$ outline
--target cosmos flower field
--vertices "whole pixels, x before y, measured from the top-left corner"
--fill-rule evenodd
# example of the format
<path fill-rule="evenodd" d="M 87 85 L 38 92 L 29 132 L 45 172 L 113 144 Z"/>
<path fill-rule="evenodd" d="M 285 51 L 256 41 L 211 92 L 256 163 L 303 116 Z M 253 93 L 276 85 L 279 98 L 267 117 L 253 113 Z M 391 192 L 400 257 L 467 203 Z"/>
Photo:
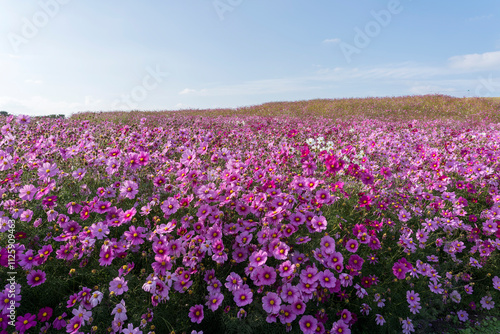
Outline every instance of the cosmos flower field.
<path fill-rule="evenodd" d="M 474 325 L 480 316 L 500 314 L 500 123 L 487 121 L 472 124 L 452 119 L 386 121 L 364 117 L 350 119 L 248 116 L 144 115 L 138 113 L 125 123 L 115 119 L 37 119 L 24 116 L 0 118 L 0 193 L 2 197 L 0 215 L 0 333 L 170 333 L 235 333 L 239 332 L 308 333 L 409 333 L 427 330 L 433 321 L 454 321 L 459 325 Z"/>

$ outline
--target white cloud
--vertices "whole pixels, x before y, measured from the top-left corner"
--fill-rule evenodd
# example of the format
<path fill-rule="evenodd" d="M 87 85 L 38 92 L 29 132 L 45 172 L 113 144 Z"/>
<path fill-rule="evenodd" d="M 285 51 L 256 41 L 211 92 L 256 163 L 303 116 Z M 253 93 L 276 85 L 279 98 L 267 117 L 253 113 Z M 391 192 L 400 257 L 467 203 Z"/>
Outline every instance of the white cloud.
<path fill-rule="evenodd" d="M 184 95 L 192 93 L 195 93 L 196 91 L 197 90 L 186 88 L 180 92 L 179 91 L 179 95 Z"/>
<path fill-rule="evenodd" d="M 34 116 L 40 116 L 54 114 L 64 114 L 67 116 L 80 111 L 106 109 L 106 106 L 100 100 L 96 100 L 89 96 L 85 97 L 85 102 L 79 102 L 55 101 L 39 96 L 33 96 L 29 98 L 22 99 L 6 96 L 0 96 L 0 110 L 4 110 L 12 114 L 17 115 L 22 114 Z"/>
<path fill-rule="evenodd" d="M 33 84 L 41 84 L 44 82 L 41 80 L 28 79 L 24 81 L 26 82 L 24 83 Z"/>
<path fill-rule="evenodd" d="M 448 59 L 449 64 L 451 68 L 457 69 L 468 70 L 498 70 L 500 67 L 500 51 L 496 51 L 494 52 L 490 52 L 479 54 L 473 54 L 454 56 Z"/>
<path fill-rule="evenodd" d="M 342 41 L 338 38 L 334 38 L 332 39 L 327 39 L 323 40 L 323 43 L 328 44 L 334 44 L 339 43 Z"/>

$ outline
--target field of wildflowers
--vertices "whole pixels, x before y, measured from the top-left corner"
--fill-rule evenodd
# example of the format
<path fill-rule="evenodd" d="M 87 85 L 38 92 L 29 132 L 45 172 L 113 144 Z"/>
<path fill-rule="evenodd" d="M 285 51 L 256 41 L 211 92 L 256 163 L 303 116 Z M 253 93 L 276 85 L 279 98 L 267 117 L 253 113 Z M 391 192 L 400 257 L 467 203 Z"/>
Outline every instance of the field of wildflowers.
<path fill-rule="evenodd" d="M 272 104 L 230 111 L 224 110 L 151 113 L 81 113 L 69 119 L 31 119 L 27 116 L 0 118 L 0 211 L 0 333 L 200 333 L 388 333 L 432 332 L 433 324 L 454 323 L 454 328 L 465 328 L 490 315 L 499 315 L 500 277 L 500 110 L 499 102 L 436 96 L 383 99 L 331 100 Z"/>

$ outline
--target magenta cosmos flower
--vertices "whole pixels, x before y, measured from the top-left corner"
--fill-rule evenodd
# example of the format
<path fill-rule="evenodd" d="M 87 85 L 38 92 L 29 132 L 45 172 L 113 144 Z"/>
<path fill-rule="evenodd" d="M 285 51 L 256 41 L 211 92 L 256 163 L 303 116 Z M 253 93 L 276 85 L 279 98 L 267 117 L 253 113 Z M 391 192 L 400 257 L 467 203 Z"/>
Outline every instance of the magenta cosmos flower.
<path fill-rule="evenodd" d="M 300 329 L 301 329 L 304 334 L 311 334 L 315 333 L 317 326 L 317 319 L 310 315 L 305 315 L 307 316 L 303 316 L 299 322 Z"/>
<path fill-rule="evenodd" d="M 273 267 L 269 267 L 269 266 L 264 265 L 256 268 L 256 275 L 257 279 L 253 282 L 257 285 L 264 285 L 264 286 L 273 284 L 276 280 L 276 272 Z"/>
<path fill-rule="evenodd" d="M 349 239 L 351 240 L 347 241 L 345 248 L 350 252 L 355 253 L 358 249 L 359 244 L 358 243 L 355 239 Z"/>
<path fill-rule="evenodd" d="M 77 333 L 81 326 L 85 324 L 83 324 L 83 319 L 78 317 L 73 317 L 69 322 L 66 327 L 66 332 L 71 334 L 72 333 Z"/>
<path fill-rule="evenodd" d="M 213 312 L 214 312 L 218 309 L 222 302 L 224 298 L 223 294 L 216 292 L 212 293 L 207 297 L 206 307 L 207 306 Z"/>
<path fill-rule="evenodd" d="M 203 309 L 203 305 L 198 304 L 198 305 L 193 306 L 190 308 L 189 317 L 191 321 L 191 322 L 200 324 L 204 317 Z"/>
<path fill-rule="evenodd" d="M 233 293 L 234 298 L 233 299 L 236 304 L 238 307 L 242 307 L 249 304 L 253 301 L 253 295 L 252 291 L 248 288 L 242 288 L 235 290 Z"/>
<path fill-rule="evenodd" d="M 39 270 L 34 270 L 36 271 L 32 271 L 28 274 L 27 279 L 28 285 L 30 285 L 32 287 L 40 285 L 46 281 L 46 275 L 43 271 Z"/>
<path fill-rule="evenodd" d="M 267 255 L 269 254 L 263 250 L 258 250 L 260 251 L 253 252 L 249 259 L 250 263 L 251 266 L 256 267 L 264 265 L 264 264 L 267 260 Z"/>
<path fill-rule="evenodd" d="M 41 308 L 38 314 L 38 318 L 40 322 L 44 322 L 49 320 L 52 316 L 53 312 L 52 308 L 48 307 Z"/>
<path fill-rule="evenodd" d="M 178 210 L 180 206 L 179 201 L 172 197 L 169 197 L 167 200 L 162 203 L 161 208 L 165 215 L 170 215 L 174 214 Z"/>
<path fill-rule="evenodd" d="M 281 300 L 277 294 L 272 292 L 271 292 L 262 298 L 263 309 L 268 313 L 273 314 L 277 314 L 280 310 Z"/>
<path fill-rule="evenodd" d="M 346 324 L 341 320 L 338 321 L 333 323 L 332 330 L 331 328 L 330 333 L 341 334 L 350 334 L 351 332 L 347 324 Z"/>
<path fill-rule="evenodd" d="M 320 243 L 322 253 L 331 254 L 335 251 L 335 240 L 330 236 L 323 236 Z"/>
<path fill-rule="evenodd" d="M 143 233 L 145 230 L 145 228 L 141 226 L 137 227 L 136 228 L 134 225 L 130 226 L 129 231 L 124 231 L 124 235 L 127 239 L 132 245 L 139 245 L 143 243 L 144 243 L 143 237 L 144 237 Z"/>
<path fill-rule="evenodd" d="M 32 315 L 28 313 L 23 316 L 20 316 L 17 320 L 15 324 L 16 326 L 16 330 L 17 330 L 22 333 L 26 331 L 30 328 L 36 325 L 36 315 Z"/>

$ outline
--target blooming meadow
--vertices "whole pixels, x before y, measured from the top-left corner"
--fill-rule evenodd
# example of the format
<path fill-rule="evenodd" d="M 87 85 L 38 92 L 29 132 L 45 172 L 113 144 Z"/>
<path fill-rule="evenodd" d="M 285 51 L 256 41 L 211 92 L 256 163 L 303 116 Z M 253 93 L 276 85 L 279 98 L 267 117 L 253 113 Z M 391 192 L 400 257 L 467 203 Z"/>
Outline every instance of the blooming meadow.
<path fill-rule="evenodd" d="M 500 291 L 500 123 L 469 124 L 454 120 L 384 121 L 366 118 L 346 119 L 247 116 L 229 117 L 202 117 L 190 115 L 136 115 L 129 122 L 37 119 L 26 116 L 0 118 L 0 196 L 0 265 L 7 269 L 0 272 L 0 333 L 102 333 L 235 332 L 239 330 L 308 333 L 415 332 L 437 319 L 455 319 L 459 323 L 474 322 L 479 314 L 498 314 Z M 17 273 L 12 284 L 7 271 Z M 15 322 L 10 319 L 14 308 Z"/>

